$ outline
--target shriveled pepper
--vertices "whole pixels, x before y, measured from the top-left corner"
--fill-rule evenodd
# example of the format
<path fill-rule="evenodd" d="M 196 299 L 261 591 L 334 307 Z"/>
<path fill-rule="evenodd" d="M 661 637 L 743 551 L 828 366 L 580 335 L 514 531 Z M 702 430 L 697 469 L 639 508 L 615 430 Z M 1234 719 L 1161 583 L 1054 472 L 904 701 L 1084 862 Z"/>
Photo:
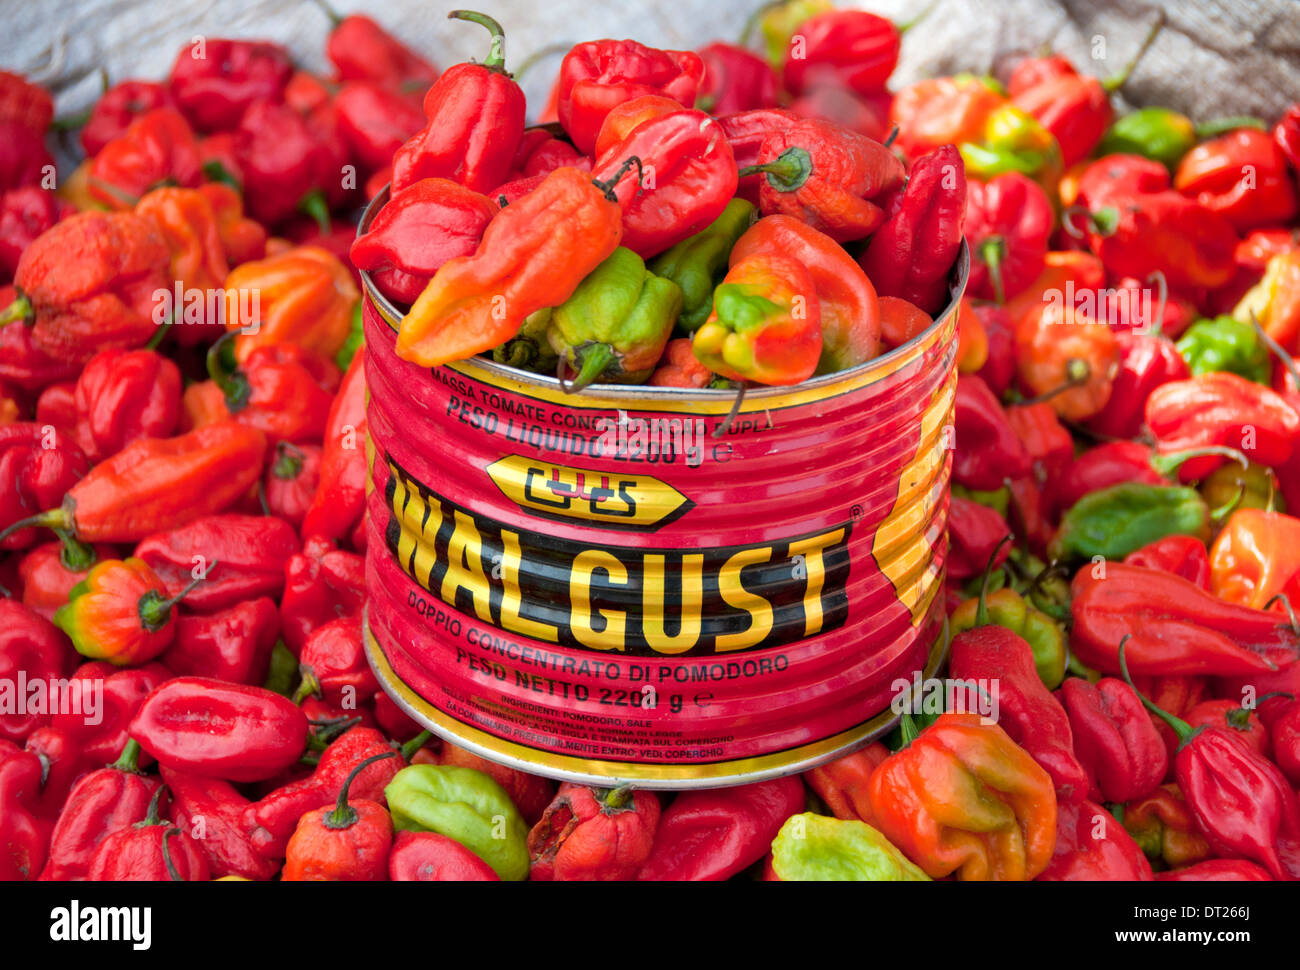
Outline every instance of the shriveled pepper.
<path fill-rule="evenodd" d="M 181 830 L 194 837 L 207 861 L 212 877 L 238 876 L 250 880 L 269 880 L 279 866 L 255 852 L 242 824 L 242 816 L 249 802 L 233 785 L 222 780 L 179 772 L 162 766 L 161 776 L 172 797 L 170 814 L 173 821 Z"/>
<path fill-rule="evenodd" d="M 134 208 L 136 213 L 153 219 L 171 251 L 170 275 L 181 293 L 192 289 L 209 290 L 219 288 L 229 271 L 216 211 L 207 195 L 197 189 L 162 188 L 149 191 Z M 175 328 L 182 344 L 188 345 L 197 342 L 208 332 L 193 326 Z M 170 322 L 192 324 L 181 307 L 172 305 Z M 212 325 L 213 321 L 202 319 L 202 323 Z"/>
<path fill-rule="evenodd" d="M 500 881 L 495 871 L 471 851 L 453 839 L 432 831 L 407 831 L 397 832 L 388 861 L 388 876 L 393 881 Z"/>
<path fill-rule="evenodd" d="M 949 672 L 953 679 L 980 684 L 997 682 L 998 723 L 1052 778 L 1058 804 L 1075 803 L 1086 797 L 1089 789 L 1088 775 L 1075 753 L 1070 721 L 1063 706 L 1047 689 L 1038 674 L 1033 651 L 1027 641 L 1009 629 L 999 625 L 985 624 L 966 630 L 954 637 L 950 649 Z"/>
<path fill-rule="evenodd" d="M 660 804 L 654 792 L 623 787 L 615 789 L 595 789 L 565 782 L 540 820 L 528 834 L 527 847 L 531 862 L 530 878 L 534 881 L 619 881 L 633 877 L 650 856 L 660 817 Z"/>
<path fill-rule="evenodd" d="M 575 168 L 560 168 L 548 175 L 536 189 L 503 210 L 490 222 L 474 255 L 449 260 L 440 269 L 403 319 L 396 346 L 399 357 L 430 368 L 490 349 L 514 335 L 524 320 L 536 310 L 561 304 L 571 296 L 579 283 L 617 248 L 622 235 L 620 206 L 607 187 L 597 186 L 587 174 Z"/>
<path fill-rule="evenodd" d="M 266 445 L 264 434 L 227 420 L 171 439 L 139 439 L 96 467 L 66 492 L 62 505 L 25 521 L 29 523 L 65 531 L 84 542 L 133 542 L 157 531 L 184 525 L 207 514 L 221 511 L 247 492 L 259 478 Z"/>
<path fill-rule="evenodd" d="M 286 863 L 281 877 L 286 881 L 380 881 L 386 879 L 388 858 L 393 836 L 392 822 L 382 804 L 366 799 L 347 800 L 351 783 L 361 771 L 378 760 L 399 757 L 396 751 L 365 759 L 353 769 L 340 790 L 337 803 L 333 810 L 323 808 L 310 811 L 300 819 L 286 850 Z"/>
<path fill-rule="evenodd" d="M 171 287 L 168 272 L 170 253 L 153 220 L 134 214 L 85 211 L 59 222 L 33 242 L 24 252 L 14 278 L 20 297 L 0 313 L 0 324 L 19 319 L 34 320 L 29 331 L 35 348 L 60 362 L 82 365 L 101 348 L 140 346 L 155 332 L 155 295 Z"/>
<path fill-rule="evenodd" d="M 127 741 L 118 759 L 112 764 L 84 775 L 73 787 L 54 827 L 47 861 L 40 878 L 44 881 L 84 880 L 88 877 L 95 850 L 109 835 L 133 824 L 147 814 L 148 807 L 159 788 L 158 781 L 143 774 L 137 766 L 141 747 L 134 741 Z"/>
<path fill-rule="evenodd" d="M 517 881 L 527 878 L 529 869 L 528 830 L 519 813 L 503 789 L 487 775 L 468 768 L 417 763 L 399 771 L 386 786 L 385 793 L 395 830 L 434 831 L 454 839 L 472 851 L 491 867 L 503 881 Z"/>
<path fill-rule="evenodd" d="M 557 89 L 558 119 L 578 149 L 587 154 L 592 153 L 604 117 L 617 105 L 644 95 L 660 95 L 672 98 L 687 108 L 693 107 L 704 76 L 704 63 L 698 54 L 688 51 L 657 50 L 631 40 L 614 41 L 606 39 L 577 44 L 566 55 L 561 64 Z"/>
<path fill-rule="evenodd" d="M 670 336 L 682 305 L 681 291 L 676 283 L 647 271 L 644 261 L 631 250 L 620 246 L 576 287 L 571 297 L 552 311 L 546 334 L 551 350 L 577 374 L 571 388 L 577 392 L 592 383 L 639 383 L 649 376 Z"/>
<path fill-rule="evenodd" d="M 255 852 L 268 859 L 283 859 L 286 847 L 300 818 L 306 813 L 335 803 L 343 786 L 354 768 L 367 759 L 379 754 L 390 754 L 392 749 L 386 738 L 375 728 L 360 725 L 351 728 L 329 744 L 311 775 L 289 782 L 244 808 L 242 827 L 248 834 Z M 385 787 L 401 769 L 401 760 L 389 758 L 371 764 L 352 779 L 350 791 L 353 797 L 379 802 L 384 798 Z"/>
<path fill-rule="evenodd" d="M 1077 804 L 1060 806 L 1057 815 L 1058 832 L 1051 862 L 1038 878 L 1045 881 L 1150 881 L 1153 877 L 1151 867 L 1141 849 L 1120 823 L 1100 805 L 1086 800 Z"/>
<path fill-rule="evenodd" d="M 97 563 L 70 593 L 68 603 L 56 612 L 53 622 L 69 636 L 78 652 L 93 659 L 105 659 L 117 666 L 139 665 L 154 659 L 166 650 L 175 635 L 173 608 L 188 591 L 188 587 L 175 597 L 167 597 L 161 581 L 145 562 L 129 557 L 125 560 L 108 560 Z M 202 579 L 201 574 L 190 585 L 197 585 Z"/>
<path fill-rule="evenodd" d="M 206 580 L 188 595 L 185 602 L 188 609 L 206 613 L 222 610 L 252 598 L 264 596 L 279 598 L 285 583 L 285 570 L 289 559 L 300 551 L 301 545 L 292 527 L 275 517 L 226 513 L 198 517 L 182 525 L 156 532 L 142 538 L 133 554 L 149 565 L 163 582 L 169 596 L 174 595 L 192 580 L 196 566 L 206 573 Z"/>
<path fill-rule="evenodd" d="M 723 789 L 693 791 L 680 794 L 660 817 L 654 832 L 653 848 L 635 875 L 639 881 L 718 881 L 728 879 L 764 857 L 784 822 L 804 807 L 804 789 L 795 776 Z"/>
<path fill-rule="evenodd" d="M 793 217 L 779 214 L 764 217 L 752 226 L 737 242 L 731 253 L 731 264 L 756 256 L 785 256 L 802 263 L 812 280 L 819 309 L 822 334 L 822 348 L 815 374 L 827 374 L 849 369 L 876 357 L 881 351 L 881 327 L 874 288 L 864 272 L 831 237 Z"/>
<path fill-rule="evenodd" d="M 1176 346 L 1187 363 L 1192 377 L 1213 372 L 1229 372 L 1258 383 L 1267 384 L 1271 378 L 1272 362 L 1268 347 L 1260 340 L 1254 327 L 1225 314 L 1214 318 L 1197 321 L 1183 335 Z"/>
<path fill-rule="evenodd" d="M 181 375 L 176 363 L 152 350 L 105 349 L 99 352 L 87 363 L 77 382 L 75 394 L 78 442 L 91 461 L 96 462 L 115 454 L 128 444 L 141 438 L 167 438 L 176 430 L 180 409 Z"/>
<path fill-rule="evenodd" d="M 1192 536 L 1204 542 L 1209 538 L 1210 510 L 1196 490 L 1188 487 L 1150 484 L 1132 481 L 1089 492 L 1066 512 L 1052 546 L 1054 558 L 1095 558 L 1118 559 L 1166 536 L 1179 534 Z"/>
<path fill-rule="evenodd" d="M 165 184 L 191 188 L 198 185 L 203 178 L 198 146 L 193 130 L 179 111 L 169 107 L 161 107 L 145 113 L 132 122 L 123 133 L 103 147 L 91 163 L 88 186 L 91 197 L 111 210 L 130 208 L 149 191 Z"/>
<path fill-rule="evenodd" d="M 736 243 L 752 225 L 756 214 L 754 205 L 738 197 L 729 202 L 721 215 L 708 227 L 657 256 L 647 265 L 651 273 L 674 281 L 683 293 L 683 307 L 677 321 L 678 329 L 687 334 L 694 333 L 707 319 L 712 310 L 713 291 L 725 275 L 729 257 Z"/>
<path fill-rule="evenodd" d="M 1172 868 L 1196 865 L 1209 858 L 1211 851 L 1208 843 L 1198 830 L 1181 792 L 1175 784 L 1166 784 L 1154 789 L 1144 796 L 1127 802 L 1123 807 L 1122 823 L 1152 862 L 1161 862 Z"/>
<path fill-rule="evenodd" d="M 1121 680 L 1105 676 L 1094 684 L 1082 678 L 1072 677 L 1065 681 L 1058 695 L 1069 716 L 1076 752 L 1092 783 L 1090 797 L 1108 802 L 1125 802 L 1147 795 L 1164 779 L 1169 764 L 1164 744 L 1134 690 Z"/>
<path fill-rule="evenodd" d="M 955 873 L 962 880 L 1026 881 L 1035 878 L 1050 862 L 1056 837 L 1057 804 L 1051 777 L 997 725 L 983 723 L 977 714 L 945 713 L 902 749 L 883 762 L 871 776 L 869 791 L 876 828 L 933 879 Z"/>
<path fill-rule="evenodd" d="M 477 247 L 488 224 L 497 211 L 497 206 L 487 197 L 445 178 L 420 179 L 392 196 L 373 221 L 368 230 L 353 243 L 350 253 L 353 264 L 359 269 L 370 272 L 376 285 L 387 297 L 400 303 L 413 303 L 442 265 L 452 258 L 471 255 Z"/>
<path fill-rule="evenodd" d="M 1085 664 L 1109 674 L 1119 673 L 1118 646 L 1127 633 L 1130 637 L 1127 652 L 1129 665 L 1140 675 L 1245 675 L 1268 672 L 1293 663 L 1300 653 L 1300 635 L 1284 624 L 1278 614 L 1228 603 L 1179 576 L 1159 570 L 1108 561 L 1081 568 L 1071 584 L 1073 622 L 1071 650 Z"/>
<path fill-rule="evenodd" d="M 1230 516 L 1210 549 L 1210 588 L 1221 599 L 1258 609 L 1266 609 L 1284 596 L 1294 608 L 1300 605 L 1300 520 L 1290 515 L 1249 508 L 1239 508 Z"/>
<path fill-rule="evenodd" d="M 360 294 L 348 268 L 327 250 L 313 246 L 301 246 L 234 268 L 224 281 L 226 330 L 240 331 L 235 339 L 235 359 L 242 364 L 256 347 L 290 342 L 332 360 L 350 333 L 352 312 Z"/>
<path fill-rule="evenodd" d="M 1167 383 L 1155 389 L 1147 399 L 1145 410 L 1146 423 L 1155 437 L 1160 454 L 1169 454 L 1209 446 L 1239 448 L 1253 461 L 1272 467 L 1283 465 L 1290 457 L 1300 436 L 1300 413 L 1282 396 L 1265 387 L 1230 373 L 1216 372 L 1186 380 Z M 1180 476 L 1184 482 L 1201 479 L 1223 463 L 1224 459 L 1212 455 L 1191 460 L 1181 466 Z"/>
<path fill-rule="evenodd" d="M 294 69 L 289 53 L 282 45 L 269 42 L 200 37 L 180 50 L 172 67 L 169 82 L 172 94 L 193 124 L 202 131 L 226 131 L 234 128 L 249 106 L 257 102 L 279 100 Z"/>
<path fill-rule="evenodd" d="M 797 384 L 814 374 L 822 352 L 820 306 L 811 276 L 803 264 L 786 256 L 758 255 L 733 262 L 723 282 L 715 290 L 713 312 L 696 333 L 693 346 L 697 359 L 712 371 L 733 380 L 750 380 L 773 385 Z"/>
<path fill-rule="evenodd" d="M 765 878 L 778 881 L 871 881 L 930 881 L 930 877 L 910 860 L 878 830 L 861 821 L 834 819 L 812 813 L 804 813 L 790 817 L 773 841 Z"/>
<path fill-rule="evenodd" d="M 756 164 L 740 174 L 766 173 L 766 179 L 760 185 L 760 206 L 765 215 L 784 213 L 805 222 L 841 243 L 866 237 L 878 229 L 887 217 L 881 206 L 886 196 L 902 186 L 905 175 L 901 162 L 879 142 L 829 122 L 814 120 L 801 120 L 769 134 L 762 142 Z"/>
<path fill-rule="evenodd" d="M 1293 219 L 1300 210 L 1300 199 L 1285 157 L 1268 132 L 1249 127 L 1242 127 L 1228 133 L 1201 143 L 1182 157 L 1174 176 L 1174 187 L 1211 211 L 1221 214 L 1240 232 L 1285 223 Z"/>
<path fill-rule="evenodd" d="M 879 295 L 903 298 L 933 316 L 948 303 L 948 277 L 961 244 L 965 224 L 967 186 L 962 159 L 954 147 L 948 144 L 917 158 L 910 168 L 907 183 L 897 209 L 872 237 L 859 260 Z"/>
<path fill-rule="evenodd" d="M 755 165 L 763 142 L 770 133 L 785 128 L 797 121 L 799 116 L 788 110 L 779 108 L 762 108 L 722 115 L 715 120 L 731 146 L 738 169 L 745 169 Z M 740 176 L 736 196 L 757 206 L 761 184 L 766 181 L 766 175 L 757 173 Z"/>
<path fill-rule="evenodd" d="M 1300 877 L 1280 850 L 1279 841 L 1300 838 L 1300 810 L 1295 793 L 1280 770 L 1223 727 L 1194 727 L 1143 699 L 1148 709 L 1173 729 L 1180 743 L 1174 758 L 1175 778 L 1199 827 L 1219 856 L 1244 858 L 1264 866 L 1275 879 L 1284 880 Z M 1125 647 L 1121 645 L 1118 658 L 1126 680 L 1131 683 L 1125 663 Z"/>

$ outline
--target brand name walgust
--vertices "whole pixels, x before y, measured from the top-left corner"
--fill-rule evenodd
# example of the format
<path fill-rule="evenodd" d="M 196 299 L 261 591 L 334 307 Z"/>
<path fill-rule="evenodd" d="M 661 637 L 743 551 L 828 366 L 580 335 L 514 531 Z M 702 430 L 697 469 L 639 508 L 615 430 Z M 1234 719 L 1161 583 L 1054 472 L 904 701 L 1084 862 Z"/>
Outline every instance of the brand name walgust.
<path fill-rule="evenodd" d="M 779 645 L 817 635 L 844 624 L 847 614 L 848 544 L 850 525 L 765 544 L 701 549 L 659 549 L 582 543 L 542 532 L 517 531 L 435 494 L 389 458 L 386 497 L 391 514 L 385 530 L 386 543 L 402 570 L 436 599 L 487 624 L 541 641 L 629 655 L 711 655 Z M 408 601 L 418 612 L 433 615 L 433 606 Z"/>

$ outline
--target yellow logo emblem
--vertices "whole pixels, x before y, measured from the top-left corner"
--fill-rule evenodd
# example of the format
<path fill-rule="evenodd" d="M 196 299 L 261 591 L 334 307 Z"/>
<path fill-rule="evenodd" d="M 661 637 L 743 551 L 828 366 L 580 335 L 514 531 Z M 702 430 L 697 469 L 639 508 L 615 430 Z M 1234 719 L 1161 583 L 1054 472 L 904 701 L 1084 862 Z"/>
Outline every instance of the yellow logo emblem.
<path fill-rule="evenodd" d="M 695 503 L 670 485 L 652 476 L 577 469 L 512 455 L 503 458 L 488 466 L 487 471 L 492 480 L 506 497 L 528 512 L 544 517 L 582 520 L 598 527 L 643 530 L 656 529 L 686 513 Z"/>

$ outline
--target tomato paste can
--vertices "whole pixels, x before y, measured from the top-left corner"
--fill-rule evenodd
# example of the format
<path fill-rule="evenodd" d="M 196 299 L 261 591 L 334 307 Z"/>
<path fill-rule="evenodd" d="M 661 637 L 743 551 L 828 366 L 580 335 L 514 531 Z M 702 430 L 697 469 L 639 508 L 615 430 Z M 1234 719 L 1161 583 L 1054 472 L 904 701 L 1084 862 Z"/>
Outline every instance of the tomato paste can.
<path fill-rule="evenodd" d="M 788 387 L 750 388 L 730 428 L 724 425 L 735 391 L 603 385 L 566 395 L 557 381 L 477 358 L 429 369 L 402 360 L 393 353 L 400 313 L 364 278 L 369 458 L 366 639 L 370 660 L 382 686 L 410 716 L 437 734 L 489 759 L 543 775 L 589 784 L 671 788 L 716 787 L 797 772 L 845 753 L 892 728 L 897 682 L 935 673 L 947 648 L 943 589 L 956 365 L 955 307 L 965 283 L 968 257 L 964 248 L 952 281 L 952 304 L 930 328 L 902 347 L 854 369 Z"/>

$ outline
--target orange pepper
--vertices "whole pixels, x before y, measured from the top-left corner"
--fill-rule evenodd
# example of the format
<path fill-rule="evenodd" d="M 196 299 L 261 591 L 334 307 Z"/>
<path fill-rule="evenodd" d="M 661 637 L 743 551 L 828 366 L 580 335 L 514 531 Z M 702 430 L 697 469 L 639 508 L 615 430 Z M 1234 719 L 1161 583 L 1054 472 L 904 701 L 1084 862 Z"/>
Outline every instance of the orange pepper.
<path fill-rule="evenodd" d="M 670 340 L 666 346 L 658 367 L 652 374 L 647 383 L 652 386 L 695 388 L 707 387 L 713 378 L 713 374 L 695 358 L 691 338 L 682 337 Z"/>
<path fill-rule="evenodd" d="M 988 358 L 988 338 L 982 323 L 969 297 L 963 296 L 959 304 L 957 328 L 958 339 L 957 364 L 960 373 L 976 373 L 984 366 Z"/>
<path fill-rule="evenodd" d="M 1057 185 L 1057 195 L 1063 208 L 1074 205 L 1078 198 L 1080 187 L 1080 181 L 1083 174 L 1090 168 L 1094 161 L 1093 159 L 1086 159 L 1073 163 L 1061 177 Z"/>
<path fill-rule="evenodd" d="M 890 750 L 878 742 L 804 773 L 803 778 L 837 818 L 874 824 L 868 789 L 871 776 L 879 765 L 890 757 Z"/>
<path fill-rule="evenodd" d="M 500 211 L 489 224 L 474 255 L 454 258 L 443 264 L 402 321 L 395 348 L 399 357 L 427 368 L 467 358 L 493 348 L 515 335 L 525 318 L 539 309 L 561 305 L 571 296 L 581 280 L 614 252 L 622 238 L 622 212 L 609 184 L 596 184 L 589 174 L 571 166 L 555 169 L 533 190 Z"/>
<path fill-rule="evenodd" d="M 332 360 L 350 334 L 352 313 L 360 294 L 349 269 L 325 248 L 302 245 L 282 253 L 236 267 L 225 279 L 225 326 L 230 331 L 242 330 L 235 339 L 235 358 L 241 365 L 255 348 L 290 342 Z M 255 320 L 244 320 L 245 315 L 255 315 Z"/>
<path fill-rule="evenodd" d="M 980 78 L 967 76 L 926 79 L 905 87 L 895 95 L 891 105 L 890 122 L 901 129 L 895 143 L 912 158 L 946 144 L 982 141 L 987 118 L 1008 100 Z"/>
<path fill-rule="evenodd" d="M 166 187 L 149 191 L 135 207 L 135 212 L 154 221 L 171 254 L 170 267 L 171 277 L 182 292 L 196 290 L 208 293 L 220 288 L 229 271 L 215 213 L 208 199 L 197 189 Z M 179 301 L 172 309 L 172 332 L 181 344 L 188 346 L 199 342 L 208 331 L 192 324 L 209 324 L 205 314 L 196 320 L 186 313 L 187 303 Z"/>
<path fill-rule="evenodd" d="M 1300 249 L 1293 249 L 1269 258 L 1263 278 L 1243 296 L 1233 312 L 1234 319 L 1249 324 L 1253 315 L 1268 335 L 1289 352 L 1295 353 L 1300 347 Z"/>
<path fill-rule="evenodd" d="M 1100 412 L 1109 399 L 1119 360 L 1119 351 L 1112 329 L 1059 300 L 1053 300 L 1027 312 L 1018 323 L 1015 336 L 1017 371 L 1021 383 L 1033 394 L 1043 397 L 1062 418 L 1082 420 Z"/>
<path fill-rule="evenodd" d="M 1177 784 L 1167 784 L 1156 789 L 1142 798 L 1125 803 L 1122 823 L 1151 860 L 1160 860 L 1172 868 L 1187 866 L 1210 858 L 1213 854 L 1208 842 L 1199 832 Z"/>
<path fill-rule="evenodd" d="M 1057 799 L 1050 776 L 996 724 L 982 722 L 978 714 L 948 712 L 873 771 L 867 788 L 875 826 L 933 879 L 955 873 L 962 880 L 1029 881 L 1042 872 L 1051 860 L 1056 842 Z"/>
<path fill-rule="evenodd" d="M 1036 280 L 1026 290 L 1009 300 L 1004 307 L 1011 321 L 1016 324 L 1029 310 L 1046 302 L 1058 294 L 1064 297 L 1071 285 L 1077 294 L 1089 289 L 1097 289 L 1105 286 L 1106 274 L 1101 260 L 1087 251 L 1049 251 L 1045 257 L 1045 268 Z"/>
<path fill-rule="evenodd" d="M 882 337 L 886 345 L 891 348 L 900 346 L 920 334 L 933 323 L 933 319 L 925 312 L 907 300 L 898 297 L 878 296 L 877 301 Z"/>
<path fill-rule="evenodd" d="M 1210 548 L 1211 590 L 1223 600 L 1258 609 L 1266 609 L 1274 598 L 1285 596 L 1293 608 L 1300 609 L 1300 519 L 1290 515 L 1251 508 L 1239 508 L 1229 518 Z M 1275 607 L 1281 611 L 1284 605 L 1279 601 Z"/>
<path fill-rule="evenodd" d="M 245 217 L 242 199 L 238 193 L 227 184 L 219 182 L 209 182 L 199 187 L 198 191 L 207 199 L 215 214 L 220 238 L 228 263 L 235 266 L 267 256 L 268 235 L 266 229 L 256 220 Z"/>

